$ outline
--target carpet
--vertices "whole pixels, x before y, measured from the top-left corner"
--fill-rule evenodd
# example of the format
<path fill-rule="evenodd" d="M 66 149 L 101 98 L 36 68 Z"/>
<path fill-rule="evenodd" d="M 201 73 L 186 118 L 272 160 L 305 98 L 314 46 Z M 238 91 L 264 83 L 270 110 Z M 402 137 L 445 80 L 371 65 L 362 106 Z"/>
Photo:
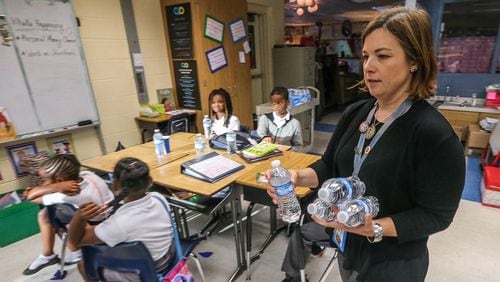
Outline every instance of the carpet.
<path fill-rule="evenodd" d="M 462 199 L 468 200 L 476 202 L 481 202 L 480 184 L 482 180 L 482 172 L 480 168 L 480 158 L 476 157 L 468 157 L 466 163 L 466 175 L 464 189 L 462 195 Z"/>

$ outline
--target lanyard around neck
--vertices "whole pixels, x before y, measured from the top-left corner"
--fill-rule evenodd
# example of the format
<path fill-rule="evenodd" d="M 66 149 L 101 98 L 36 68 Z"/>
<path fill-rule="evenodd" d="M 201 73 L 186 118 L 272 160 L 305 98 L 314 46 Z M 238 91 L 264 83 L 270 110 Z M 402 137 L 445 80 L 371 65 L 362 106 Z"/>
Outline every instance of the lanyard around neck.
<path fill-rule="evenodd" d="M 365 132 L 362 132 L 359 137 L 357 146 L 354 149 L 355 153 L 354 158 L 354 167 L 353 176 L 358 176 L 360 168 L 370 152 L 375 146 L 378 141 L 385 132 L 389 126 L 407 110 L 412 104 L 412 99 L 408 99 L 403 102 L 393 114 L 392 113 L 386 123 L 384 123 L 380 130 L 378 130 L 368 146 L 363 150 L 363 146 L 365 142 Z M 378 107 L 376 103 L 375 106 L 371 109 L 365 122 L 370 125 Z"/>

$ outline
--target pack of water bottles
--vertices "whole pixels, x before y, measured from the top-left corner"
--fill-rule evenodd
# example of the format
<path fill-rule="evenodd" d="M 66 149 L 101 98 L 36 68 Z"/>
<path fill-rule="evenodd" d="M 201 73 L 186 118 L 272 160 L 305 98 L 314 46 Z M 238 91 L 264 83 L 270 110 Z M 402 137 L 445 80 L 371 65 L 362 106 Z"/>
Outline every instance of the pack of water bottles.
<path fill-rule="evenodd" d="M 378 198 L 371 196 L 364 196 L 366 189 L 365 183 L 355 176 L 345 178 L 331 178 L 324 182 L 318 193 L 318 198 L 306 208 L 308 213 L 316 216 L 326 221 L 331 221 L 335 220 L 347 226 L 352 227 L 358 226 L 364 224 L 364 220 L 365 214 L 369 213 L 374 217 L 378 214 L 379 208 Z M 331 209 L 334 205 L 338 211 L 336 215 Z"/>
<path fill-rule="evenodd" d="M 312 100 L 311 93 L 309 89 L 297 89 L 292 88 L 288 89 L 289 94 L 289 98 L 291 107 L 298 106 L 298 105 L 310 102 Z"/>

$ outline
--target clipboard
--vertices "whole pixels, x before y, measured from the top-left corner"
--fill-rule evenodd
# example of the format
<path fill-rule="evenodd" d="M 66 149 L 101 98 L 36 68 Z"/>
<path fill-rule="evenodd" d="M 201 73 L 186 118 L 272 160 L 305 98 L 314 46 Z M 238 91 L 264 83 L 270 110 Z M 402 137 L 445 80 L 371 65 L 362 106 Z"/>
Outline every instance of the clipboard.
<path fill-rule="evenodd" d="M 220 155 L 216 152 L 212 152 L 181 164 L 181 173 L 194 177 L 207 182 L 214 183 L 244 168 L 245 166 L 239 163 Z"/>

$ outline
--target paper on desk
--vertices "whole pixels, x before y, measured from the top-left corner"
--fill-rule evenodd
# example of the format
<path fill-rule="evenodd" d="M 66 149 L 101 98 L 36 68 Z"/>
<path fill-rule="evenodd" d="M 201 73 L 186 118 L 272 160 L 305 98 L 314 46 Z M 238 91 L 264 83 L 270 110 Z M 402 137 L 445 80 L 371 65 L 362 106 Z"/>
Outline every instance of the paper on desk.
<path fill-rule="evenodd" d="M 210 178 L 214 179 L 220 176 L 225 174 L 229 171 L 237 168 L 242 165 L 234 161 L 226 158 L 220 155 L 192 164 L 189 168 L 193 171 L 193 170 Z"/>

